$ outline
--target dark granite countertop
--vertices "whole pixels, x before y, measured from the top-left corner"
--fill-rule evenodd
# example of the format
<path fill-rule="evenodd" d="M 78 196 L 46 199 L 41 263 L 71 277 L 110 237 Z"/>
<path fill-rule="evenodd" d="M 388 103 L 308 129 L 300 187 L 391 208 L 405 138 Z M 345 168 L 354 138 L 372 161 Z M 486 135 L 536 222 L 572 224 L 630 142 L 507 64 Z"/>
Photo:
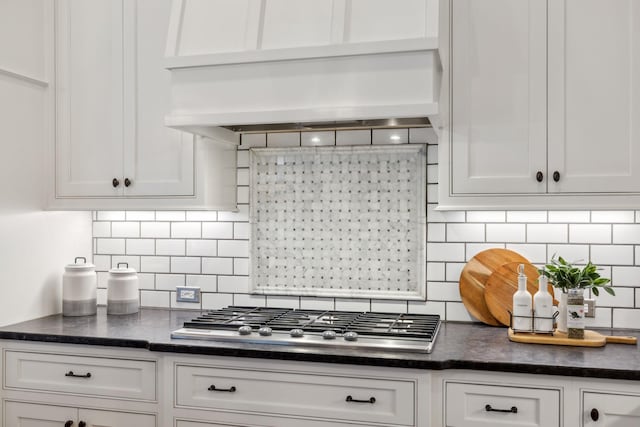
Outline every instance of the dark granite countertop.
<path fill-rule="evenodd" d="M 640 353 L 637 345 L 609 344 L 600 348 L 571 347 L 514 343 L 508 340 L 506 329 L 466 323 L 442 323 L 432 354 L 425 354 L 330 348 L 324 349 L 266 345 L 230 343 L 170 338 L 170 332 L 182 326 L 183 321 L 192 319 L 199 312 L 156 309 L 143 309 L 137 314 L 122 316 L 107 316 L 104 307 L 100 307 L 96 316 L 78 317 L 49 316 L 0 328 L 0 338 L 5 339 L 139 348 L 159 352 L 307 361 L 439 370 L 446 369 L 463 369 L 618 379 L 640 380 Z M 600 330 L 604 334 L 632 335 L 640 336 L 640 331 L 620 331 Z"/>

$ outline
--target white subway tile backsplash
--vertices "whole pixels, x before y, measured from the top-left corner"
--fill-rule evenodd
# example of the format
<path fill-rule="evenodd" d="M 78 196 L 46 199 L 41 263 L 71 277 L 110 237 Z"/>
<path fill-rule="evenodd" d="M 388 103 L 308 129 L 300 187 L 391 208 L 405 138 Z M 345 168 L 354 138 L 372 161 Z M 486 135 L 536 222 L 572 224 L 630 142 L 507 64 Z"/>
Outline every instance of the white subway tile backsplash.
<path fill-rule="evenodd" d="M 407 301 L 389 300 L 371 300 L 371 311 L 375 312 L 392 313 L 407 313 Z"/>
<path fill-rule="evenodd" d="M 112 256 L 112 267 L 114 268 L 121 264 L 127 264 L 125 265 L 120 265 L 120 267 L 126 267 L 135 269 L 138 273 L 140 270 L 140 256 Z"/>
<path fill-rule="evenodd" d="M 596 307 L 596 313 L 595 317 L 585 317 L 585 327 L 590 328 L 612 328 L 612 309 L 604 307 Z"/>
<path fill-rule="evenodd" d="M 151 290 L 155 289 L 155 274 L 151 273 L 138 273 L 139 287 L 141 289 L 146 289 Z"/>
<path fill-rule="evenodd" d="M 141 302 L 140 302 L 142 306 L 146 307 L 169 308 L 170 306 L 170 293 L 165 291 L 152 291 L 142 290 L 140 293 Z"/>
<path fill-rule="evenodd" d="M 538 264 L 544 264 L 547 259 L 547 250 L 546 245 L 542 244 L 507 244 L 505 248 L 518 253 L 528 259 L 530 263 Z"/>
<path fill-rule="evenodd" d="M 429 223 L 440 223 L 465 222 L 465 211 L 439 211 L 435 209 L 438 204 L 432 203 L 427 206 L 427 217 Z"/>
<path fill-rule="evenodd" d="M 113 222 L 111 232 L 113 237 L 135 238 L 140 237 L 140 222 Z"/>
<path fill-rule="evenodd" d="M 490 242 L 526 242 L 526 224 L 486 224 L 486 240 Z"/>
<path fill-rule="evenodd" d="M 610 279 L 612 280 L 611 285 L 614 287 L 622 286 L 625 287 L 633 287 L 640 288 L 640 267 L 614 266 L 612 269 Z"/>
<path fill-rule="evenodd" d="M 270 295 L 266 297 L 266 301 L 267 307 L 278 307 L 296 309 L 300 309 L 300 297 L 296 296 L 270 296 Z"/>
<path fill-rule="evenodd" d="M 241 293 L 249 293 L 249 276 L 218 276 L 218 292 Z"/>
<path fill-rule="evenodd" d="M 185 249 L 186 244 L 184 239 L 157 239 L 156 242 L 156 255 L 164 255 L 183 256 L 186 254 Z"/>
<path fill-rule="evenodd" d="M 107 288 L 107 283 L 109 275 L 109 273 L 105 272 L 97 272 L 97 284 L 98 288 Z"/>
<path fill-rule="evenodd" d="M 505 248 L 505 243 L 500 244 L 496 243 L 465 243 L 465 253 L 466 255 L 464 261 L 468 261 L 474 257 L 477 254 L 483 251 L 494 248 Z M 432 259 L 432 254 L 428 252 L 427 258 L 430 260 Z M 454 261 L 460 261 L 459 259 Z M 443 261 L 447 261 L 446 259 Z"/>
<path fill-rule="evenodd" d="M 568 225 L 564 224 L 527 224 L 527 242 L 534 243 L 568 243 Z"/>
<path fill-rule="evenodd" d="M 505 222 L 505 211 L 467 211 L 466 222 L 474 222 L 489 223 L 496 222 L 498 223 Z"/>
<path fill-rule="evenodd" d="M 250 178 L 249 169 L 237 169 L 237 185 L 240 186 L 248 186 L 250 181 Z"/>
<path fill-rule="evenodd" d="M 250 155 L 248 150 L 238 150 L 237 153 L 237 167 L 242 168 L 248 168 L 250 165 Z"/>
<path fill-rule="evenodd" d="M 593 245 L 591 248 L 591 261 L 597 265 L 633 265 L 634 261 L 634 247 L 627 245 Z"/>
<path fill-rule="evenodd" d="M 156 211 L 156 221 L 186 221 L 186 211 Z"/>
<path fill-rule="evenodd" d="M 186 240 L 186 256 L 194 256 L 213 257 L 217 256 L 217 240 Z"/>
<path fill-rule="evenodd" d="M 140 224 L 141 238 L 166 238 L 170 237 L 170 222 L 154 222 L 144 223 L 144 222 Z"/>
<path fill-rule="evenodd" d="M 446 263 L 442 262 L 427 262 L 426 273 L 428 280 L 439 281 L 445 281 L 445 269 Z"/>
<path fill-rule="evenodd" d="M 174 290 L 178 286 L 185 286 L 186 279 L 184 274 L 157 274 L 155 280 L 155 286 L 157 290 Z"/>
<path fill-rule="evenodd" d="M 640 309 L 635 309 L 613 308 L 613 319 L 612 324 L 613 328 L 632 328 L 637 329 L 640 325 Z"/>
<path fill-rule="evenodd" d="M 99 222 L 95 221 L 94 220 L 92 230 L 93 236 L 94 238 L 107 237 L 111 237 L 111 222 L 103 221 Z"/>
<path fill-rule="evenodd" d="M 461 302 L 446 302 L 446 319 L 449 321 L 459 321 L 464 322 L 477 321 L 477 319 L 473 318 L 469 313 Z"/>
<path fill-rule="evenodd" d="M 640 288 L 636 288 L 635 291 L 635 306 L 636 308 L 640 308 Z"/>
<path fill-rule="evenodd" d="M 614 290 L 616 295 L 614 296 L 610 295 L 606 292 L 599 292 L 599 295 L 594 297 L 596 300 L 596 306 L 605 307 L 625 307 L 632 308 L 634 307 L 635 289 L 633 288 L 616 287 Z"/>
<path fill-rule="evenodd" d="M 430 164 L 437 164 L 438 162 L 438 145 L 431 145 L 431 144 L 427 146 L 427 163 Z"/>
<path fill-rule="evenodd" d="M 368 299 L 349 299 L 335 298 L 335 309 L 341 311 L 371 311 L 371 301 Z"/>
<path fill-rule="evenodd" d="M 233 224 L 233 238 L 236 239 L 250 239 L 250 232 L 251 228 L 249 223 L 242 223 L 238 222 Z"/>
<path fill-rule="evenodd" d="M 447 224 L 443 223 L 428 223 L 427 226 L 427 241 L 432 242 L 444 242 L 446 239 L 446 230 Z"/>
<path fill-rule="evenodd" d="M 301 146 L 328 146 L 335 145 L 335 131 L 321 131 L 317 132 L 301 132 Z"/>
<path fill-rule="evenodd" d="M 123 221 L 127 218 L 124 211 L 98 211 L 97 214 L 97 220 L 100 221 Z"/>
<path fill-rule="evenodd" d="M 300 308 L 304 310 L 335 310 L 335 302 L 333 298 L 309 297 L 300 297 Z"/>
<path fill-rule="evenodd" d="M 586 223 L 590 222 L 591 211 L 548 211 L 548 223 Z"/>
<path fill-rule="evenodd" d="M 217 293 L 203 293 L 202 296 L 202 308 L 206 310 L 214 310 L 224 308 L 233 305 L 233 294 Z"/>
<path fill-rule="evenodd" d="M 209 275 L 191 275 L 187 274 L 186 277 L 186 286 L 195 287 L 200 287 L 202 292 L 217 292 L 217 276 Z"/>
<path fill-rule="evenodd" d="M 202 224 L 199 222 L 172 222 L 171 225 L 171 238 L 202 238 Z"/>
<path fill-rule="evenodd" d="M 170 273 L 170 258 L 167 256 L 141 256 L 141 263 L 140 270 L 141 272 L 160 273 Z"/>
<path fill-rule="evenodd" d="M 432 314 L 439 315 L 443 321 L 446 317 L 446 303 L 438 301 L 408 301 L 408 313 L 415 314 Z"/>
<path fill-rule="evenodd" d="M 459 282 L 460 276 L 462 271 L 466 264 L 467 263 L 446 263 L 446 271 L 445 280 L 448 282 Z M 441 280 L 431 278 L 430 276 L 427 276 L 428 280 L 441 281 Z"/>
<path fill-rule="evenodd" d="M 239 306 L 245 306 L 266 307 L 266 296 L 262 295 L 240 294 L 236 293 L 234 295 L 234 305 Z"/>
<path fill-rule="evenodd" d="M 266 147 L 266 136 L 265 132 L 260 134 L 241 134 L 241 143 L 239 147 L 240 150 L 247 149 L 254 147 Z"/>
<path fill-rule="evenodd" d="M 155 255 L 155 239 L 126 239 L 126 255 Z"/>
<path fill-rule="evenodd" d="M 530 223 L 547 223 L 547 211 L 507 211 L 507 222 Z"/>
<path fill-rule="evenodd" d="M 107 302 L 107 289 L 97 289 L 97 304 L 101 306 L 106 306 Z"/>
<path fill-rule="evenodd" d="M 633 223 L 635 220 L 635 211 L 591 211 L 591 222 L 596 223 Z"/>
<path fill-rule="evenodd" d="M 374 129 L 372 132 L 372 144 L 376 145 L 399 144 L 405 144 L 409 142 L 409 129 Z"/>
<path fill-rule="evenodd" d="M 241 240 L 236 241 L 232 240 L 219 240 L 218 243 L 218 256 L 227 257 L 249 257 L 249 242 Z"/>
<path fill-rule="evenodd" d="M 336 145 L 371 145 L 371 130 L 344 130 L 342 131 L 336 131 Z"/>
<path fill-rule="evenodd" d="M 429 243 L 428 241 L 427 246 L 428 259 L 431 261 L 465 261 L 465 243 Z"/>
<path fill-rule="evenodd" d="M 111 254 L 116 255 L 125 253 L 125 239 L 99 238 L 95 240 L 97 241 L 96 250 L 96 254 Z"/>
<path fill-rule="evenodd" d="M 555 254 L 556 257 L 560 256 L 569 262 L 579 264 L 585 264 L 589 259 L 589 245 L 557 244 L 550 244 L 548 247 L 548 262 Z"/>
<path fill-rule="evenodd" d="M 424 128 L 409 128 L 409 143 L 426 143 L 430 142 L 432 143 L 437 142 L 437 136 L 434 138 L 429 138 L 429 134 L 428 131 L 434 129 Z"/>
<path fill-rule="evenodd" d="M 96 271 L 103 271 L 101 272 L 107 271 L 112 268 L 111 260 L 111 256 L 109 255 L 99 255 L 95 254 L 93 257 L 93 264 L 95 265 Z"/>
<path fill-rule="evenodd" d="M 569 227 L 569 243 L 602 243 L 606 244 L 611 243 L 611 224 L 571 224 Z"/>
<path fill-rule="evenodd" d="M 433 301 L 461 301 L 458 283 L 446 282 L 427 282 L 427 296 L 428 300 Z"/>
<path fill-rule="evenodd" d="M 155 211 L 126 211 L 126 221 L 155 221 Z"/>
<path fill-rule="evenodd" d="M 249 188 L 248 186 L 238 186 L 237 188 L 237 192 L 236 196 L 237 198 L 237 203 L 241 203 L 245 204 L 249 203 L 250 199 L 250 195 Z"/>
<path fill-rule="evenodd" d="M 249 205 L 238 205 L 238 212 L 218 212 L 218 221 L 228 221 L 245 222 L 249 221 Z"/>
<path fill-rule="evenodd" d="M 438 165 L 428 165 L 427 168 L 427 183 L 432 184 L 437 184 L 438 182 Z"/>
<path fill-rule="evenodd" d="M 229 222 L 206 222 L 202 224 L 202 237 L 206 239 L 233 239 L 233 223 Z"/>
<path fill-rule="evenodd" d="M 202 258 L 202 274 L 227 275 L 234 275 L 233 266 L 233 258 Z"/>
<path fill-rule="evenodd" d="M 202 222 L 209 221 L 217 221 L 217 211 L 186 211 L 186 221 L 198 221 Z"/>
<path fill-rule="evenodd" d="M 249 270 L 250 266 L 249 259 L 247 258 L 235 258 L 233 264 L 233 274 L 236 275 L 249 275 Z"/>
<path fill-rule="evenodd" d="M 640 224 L 627 225 L 617 224 L 613 224 L 613 244 L 640 244 Z"/>
<path fill-rule="evenodd" d="M 170 263 L 171 273 L 178 273 L 199 274 L 201 271 L 201 257 L 176 257 L 172 256 Z"/>
<path fill-rule="evenodd" d="M 446 231 L 446 237 L 448 242 L 485 242 L 485 225 L 483 224 L 453 223 L 455 224 L 447 224 Z"/>
<path fill-rule="evenodd" d="M 267 147 L 273 148 L 282 147 L 296 147 L 300 146 L 300 132 L 283 132 L 279 133 L 267 133 Z"/>

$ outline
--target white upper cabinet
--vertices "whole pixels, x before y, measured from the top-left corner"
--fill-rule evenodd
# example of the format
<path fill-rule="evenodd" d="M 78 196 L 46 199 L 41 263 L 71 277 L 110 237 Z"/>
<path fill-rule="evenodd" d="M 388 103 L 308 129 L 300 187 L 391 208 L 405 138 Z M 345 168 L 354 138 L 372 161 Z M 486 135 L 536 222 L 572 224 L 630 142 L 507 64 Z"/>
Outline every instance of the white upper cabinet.
<path fill-rule="evenodd" d="M 546 171 L 546 2 L 538 0 L 453 0 L 452 6 L 451 74 L 452 78 L 451 142 L 452 168 L 452 189 L 455 194 L 476 193 L 532 193 L 544 191 L 544 183 L 534 179 L 538 171 Z"/>
<path fill-rule="evenodd" d="M 622 208 L 636 206 L 640 199 L 640 155 L 637 137 L 640 133 L 640 91 L 636 88 L 640 69 L 640 3 L 628 0 L 450 0 L 444 16 L 450 31 L 443 31 L 444 92 L 440 102 L 444 115 L 440 154 L 439 208 L 531 209 L 564 208 Z"/>
<path fill-rule="evenodd" d="M 640 192 L 640 3 L 634 0 L 553 0 L 549 5 L 549 170 L 552 175 L 557 171 L 558 181 L 550 180 L 549 190 L 553 192 L 600 192 L 617 193 Z"/>
<path fill-rule="evenodd" d="M 209 147 L 205 141 L 194 143 L 194 135 L 166 127 L 163 122 L 170 105 L 170 73 L 163 66 L 166 35 L 171 9 L 171 0 L 56 0 L 56 95 L 55 188 L 49 202 L 49 208 L 79 209 L 190 208 L 235 209 L 235 173 L 235 143 L 238 137 L 230 132 L 224 134 L 225 143 Z"/>

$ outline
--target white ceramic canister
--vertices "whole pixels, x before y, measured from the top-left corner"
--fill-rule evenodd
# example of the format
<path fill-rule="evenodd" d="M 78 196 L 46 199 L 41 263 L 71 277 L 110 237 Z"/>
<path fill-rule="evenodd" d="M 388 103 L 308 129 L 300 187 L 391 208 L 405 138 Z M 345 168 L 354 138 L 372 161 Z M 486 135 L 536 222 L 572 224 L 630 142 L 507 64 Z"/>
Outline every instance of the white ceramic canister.
<path fill-rule="evenodd" d="M 86 262 L 86 257 L 76 257 L 73 264 L 69 264 L 65 266 L 65 271 L 63 275 L 63 316 L 80 316 L 95 315 L 97 310 L 97 278 L 94 265 Z M 77 262 L 82 259 L 81 263 Z"/>
<path fill-rule="evenodd" d="M 118 263 L 116 268 L 109 269 L 109 275 L 107 285 L 107 314 L 119 315 L 137 313 L 139 309 L 139 288 L 138 277 L 135 269 L 129 268 L 127 263 Z"/>

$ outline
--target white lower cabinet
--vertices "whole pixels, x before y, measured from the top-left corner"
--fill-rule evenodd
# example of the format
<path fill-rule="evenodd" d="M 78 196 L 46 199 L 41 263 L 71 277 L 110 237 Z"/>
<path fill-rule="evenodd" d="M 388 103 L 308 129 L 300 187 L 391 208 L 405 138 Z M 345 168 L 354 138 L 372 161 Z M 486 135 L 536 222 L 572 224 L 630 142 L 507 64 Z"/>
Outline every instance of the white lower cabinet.
<path fill-rule="evenodd" d="M 446 426 L 456 427 L 507 426 L 552 427 L 561 425 L 560 402 L 560 390 L 524 387 L 503 386 L 457 382 L 447 382 L 445 391 L 446 395 Z"/>
<path fill-rule="evenodd" d="M 6 401 L 4 409 L 4 427 L 45 427 L 49 426 L 82 427 L 121 427 L 125 426 L 146 427 L 156 427 L 156 417 L 152 415 L 111 411 L 83 409 L 49 405 Z"/>
<path fill-rule="evenodd" d="M 580 425 L 584 427 L 590 426 L 597 427 L 635 427 L 640 426 L 640 394 L 632 395 L 627 395 L 611 393 L 589 392 L 582 393 L 583 412 L 582 421 Z"/>

